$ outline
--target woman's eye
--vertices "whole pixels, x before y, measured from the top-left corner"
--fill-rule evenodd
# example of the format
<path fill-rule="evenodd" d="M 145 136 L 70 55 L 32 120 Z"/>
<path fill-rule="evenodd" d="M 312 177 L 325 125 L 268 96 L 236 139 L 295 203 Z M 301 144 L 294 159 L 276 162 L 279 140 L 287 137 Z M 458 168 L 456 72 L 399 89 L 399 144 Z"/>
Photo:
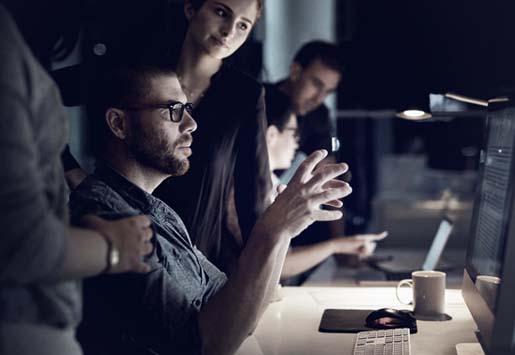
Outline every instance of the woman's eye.
<path fill-rule="evenodd" d="M 220 8 L 216 8 L 215 11 L 216 15 L 217 15 L 223 18 L 227 17 L 227 15 L 226 11 Z"/>
<path fill-rule="evenodd" d="M 240 29 L 244 31 L 246 31 L 247 30 L 249 26 L 245 23 L 240 23 L 239 26 Z"/>

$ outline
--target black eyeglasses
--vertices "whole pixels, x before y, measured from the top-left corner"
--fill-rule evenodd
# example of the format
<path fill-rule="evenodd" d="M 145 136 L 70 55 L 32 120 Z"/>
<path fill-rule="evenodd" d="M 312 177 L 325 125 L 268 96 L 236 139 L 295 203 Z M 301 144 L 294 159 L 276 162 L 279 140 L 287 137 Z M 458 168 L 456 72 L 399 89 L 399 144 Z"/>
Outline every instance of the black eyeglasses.
<path fill-rule="evenodd" d="M 167 103 L 159 104 L 150 104 L 135 106 L 124 106 L 120 107 L 121 109 L 132 110 L 141 110 L 164 109 L 168 109 L 169 113 L 170 121 L 178 123 L 183 119 L 184 111 L 187 111 L 191 116 L 193 111 L 193 103 L 172 102 Z"/>

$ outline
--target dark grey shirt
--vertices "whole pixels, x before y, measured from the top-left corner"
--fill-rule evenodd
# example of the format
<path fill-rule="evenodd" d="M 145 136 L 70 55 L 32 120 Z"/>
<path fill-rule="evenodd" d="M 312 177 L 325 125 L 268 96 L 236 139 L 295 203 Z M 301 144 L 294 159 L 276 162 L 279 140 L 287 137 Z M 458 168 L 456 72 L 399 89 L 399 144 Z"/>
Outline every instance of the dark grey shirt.
<path fill-rule="evenodd" d="M 199 353 L 201 342 L 197 326 L 197 315 L 202 306 L 226 281 L 226 276 L 214 266 L 193 246 L 184 224 L 175 211 L 163 202 L 142 190 L 105 164 L 98 163 L 95 174 L 88 177 L 71 195 L 70 204 L 73 222 L 88 213 L 94 213 L 109 219 L 116 219 L 131 215 L 145 214 L 150 216 L 156 232 L 155 249 L 147 261 L 153 270 L 147 274 L 105 275 L 84 282 L 84 320 L 79 329 L 79 340 L 86 354 L 153 354 L 194 354 Z"/>
<path fill-rule="evenodd" d="M 36 60 L 25 43 L 13 20 L 0 4 L 0 163 L 0 223 L 2 230 L 0 238 L 0 323 L 49 326 L 55 329 L 73 328 L 80 321 L 80 287 L 78 282 L 63 282 L 57 283 L 53 280 L 62 267 L 68 240 L 67 190 L 60 160 L 60 156 L 68 136 L 66 115 L 56 86 Z"/>

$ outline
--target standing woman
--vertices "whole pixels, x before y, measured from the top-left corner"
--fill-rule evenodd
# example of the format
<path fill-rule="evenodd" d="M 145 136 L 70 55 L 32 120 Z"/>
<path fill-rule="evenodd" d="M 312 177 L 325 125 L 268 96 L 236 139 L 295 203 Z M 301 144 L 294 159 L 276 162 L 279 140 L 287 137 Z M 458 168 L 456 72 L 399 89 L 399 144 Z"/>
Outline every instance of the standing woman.
<path fill-rule="evenodd" d="M 194 136 L 190 171 L 184 176 L 167 180 L 158 188 L 156 195 L 173 207 L 185 221 L 197 247 L 216 265 L 228 273 L 232 261 L 238 256 L 258 217 L 264 210 L 267 204 L 267 196 L 271 186 L 265 135 L 267 125 L 264 109 L 264 98 L 262 86 L 258 82 L 228 65 L 224 60 L 233 54 L 244 43 L 261 13 L 263 5 L 262 0 L 186 0 L 184 6 L 188 26 L 178 61 L 177 70 L 185 94 L 194 105 L 193 115 L 198 123 L 198 129 Z"/>
<path fill-rule="evenodd" d="M 67 52 L 66 45 L 75 43 L 61 31 L 73 20 L 72 12 L 78 3 L 68 0 L 59 1 L 1 0 L 0 6 L 0 105 L 0 159 L 2 166 L 0 173 L 0 223 L 2 230 L 0 241 L 0 355 L 54 355 L 59 354 L 78 355 L 83 353 L 75 339 L 75 328 L 81 318 L 81 289 L 78 279 L 106 272 L 111 273 L 124 271 L 147 272 L 150 268 L 140 260 L 142 256 L 151 252 L 153 246 L 147 241 L 151 238 L 150 220 L 143 215 L 109 223 L 97 217 L 90 217 L 88 225 L 93 229 L 80 229 L 71 227 L 68 222 L 67 193 L 60 156 L 67 140 L 67 119 L 57 88 L 44 68 L 49 66 L 55 50 Z"/>

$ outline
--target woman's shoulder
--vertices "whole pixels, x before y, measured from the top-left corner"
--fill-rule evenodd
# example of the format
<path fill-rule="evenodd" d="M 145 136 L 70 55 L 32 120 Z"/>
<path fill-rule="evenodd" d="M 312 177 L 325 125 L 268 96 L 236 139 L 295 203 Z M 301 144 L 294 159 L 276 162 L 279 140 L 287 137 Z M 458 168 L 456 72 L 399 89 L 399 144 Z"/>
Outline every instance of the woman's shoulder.
<path fill-rule="evenodd" d="M 251 76 L 229 64 L 224 64 L 220 72 L 220 79 L 227 88 L 232 90 L 239 95 L 245 94 L 246 93 L 251 94 L 257 98 L 261 93 L 263 89 L 263 85 Z"/>

